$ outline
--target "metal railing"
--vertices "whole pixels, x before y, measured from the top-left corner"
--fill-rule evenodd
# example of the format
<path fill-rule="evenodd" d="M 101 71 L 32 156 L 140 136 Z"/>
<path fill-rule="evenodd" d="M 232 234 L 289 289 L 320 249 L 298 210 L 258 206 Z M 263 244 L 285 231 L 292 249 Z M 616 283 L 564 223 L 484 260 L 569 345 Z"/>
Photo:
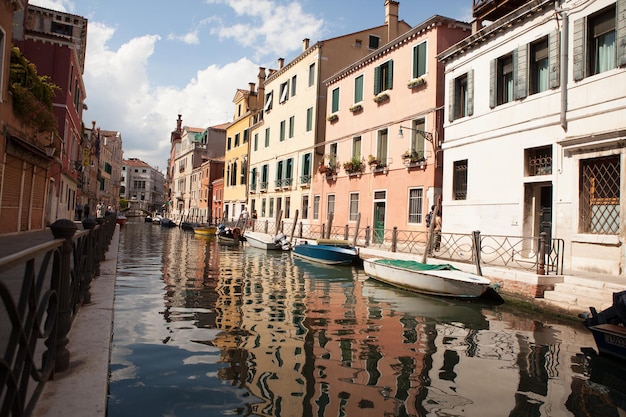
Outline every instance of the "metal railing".
<path fill-rule="evenodd" d="M 90 218 L 83 221 L 84 230 L 77 231 L 76 223 L 67 219 L 59 220 L 50 226 L 54 239 L 0 259 L 0 346 L 3 355 L 0 361 L 0 417 L 31 415 L 47 381 L 57 373 L 69 369 L 68 334 L 78 311 L 82 305 L 91 303 L 90 284 L 99 273 L 99 264 L 102 260 L 115 230 L 116 216 L 111 214 L 105 218 L 95 220 Z"/>
<path fill-rule="evenodd" d="M 550 274 L 562 274 L 563 268 L 564 241 L 560 239 L 549 239 L 544 233 L 538 237 L 518 236 L 483 235 L 478 230 L 471 234 L 441 233 L 441 240 L 438 249 L 431 251 L 429 257 L 444 260 L 466 263 L 473 263 L 477 261 L 480 265 L 505 267 L 533 272 L 541 275 Z M 380 249 L 385 251 L 423 255 L 427 249 L 428 235 L 426 231 L 417 231 L 401 230 L 397 228 L 373 229 L 369 226 L 358 230 L 356 246 Z M 249 227 L 250 230 L 274 234 L 280 231 L 286 235 L 304 239 L 332 238 L 333 239 L 354 240 L 355 226 L 330 226 L 330 232 L 326 224 L 318 225 L 309 225 L 298 222 L 281 221 L 278 225 L 271 220 L 254 221 Z M 475 259 L 475 253 L 479 254 L 478 260 Z"/>

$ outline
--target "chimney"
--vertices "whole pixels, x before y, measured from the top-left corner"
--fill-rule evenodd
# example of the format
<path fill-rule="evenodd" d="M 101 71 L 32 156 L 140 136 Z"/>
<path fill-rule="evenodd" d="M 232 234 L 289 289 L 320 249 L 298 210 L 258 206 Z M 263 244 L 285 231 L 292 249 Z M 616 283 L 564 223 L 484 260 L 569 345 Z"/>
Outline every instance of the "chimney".
<path fill-rule="evenodd" d="M 390 41 L 398 37 L 398 25 L 399 5 L 399 1 L 389 0 L 385 0 L 385 14 L 386 12 L 385 20 L 385 24 L 387 27 L 388 34 L 388 38 L 385 43 Z"/>
<path fill-rule="evenodd" d="M 249 82 L 249 91 L 250 93 L 254 93 L 255 91 L 255 86 L 256 84 L 252 82 Z"/>
<path fill-rule="evenodd" d="M 179 113 L 177 121 L 177 125 L 176 132 L 180 134 L 182 131 L 182 115 L 180 114 Z"/>
<path fill-rule="evenodd" d="M 265 96 L 264 92 L 265 88 L 264 87 L 266 76 L 266 72 L 264 67 L 259 67 L 259 70 L 257 78 L 258 78 L 258 97 L 257 102 L 259 106 L 259 110 L 264 108 L 264 102 Z"/>
<path fill-rule="evenodd" d="M 279 70 L 283 68 L 284 64 L 284 58 L 278 58 L 278 68 Z"/>
<path fill-rule="evenodd" d="M 303 48 L 303 52 L 307 50 L 309 48 L 309 44 L 310 40 L 309 38 L 305 38 L 304 40 L 303 38 L 303 42 L 302 44 Z"/>

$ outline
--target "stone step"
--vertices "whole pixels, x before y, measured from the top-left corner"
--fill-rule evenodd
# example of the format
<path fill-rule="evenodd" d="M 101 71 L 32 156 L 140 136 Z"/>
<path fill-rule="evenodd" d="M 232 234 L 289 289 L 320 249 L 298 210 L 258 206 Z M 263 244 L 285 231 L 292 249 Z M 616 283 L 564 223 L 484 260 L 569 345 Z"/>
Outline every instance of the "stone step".
<path fill-rule="evenodd" d="M 573 284 L 569 282 L 564 282 L 555 284 L 554 292 L 569 294 L 579 297 L 583 298 L 587 298 L 587 297 L 596 299 L 603 300 L 607 299 L 612 300 L 614 290 L 609 290 L 605 288 L 594 288 L 584 287 Z"/>

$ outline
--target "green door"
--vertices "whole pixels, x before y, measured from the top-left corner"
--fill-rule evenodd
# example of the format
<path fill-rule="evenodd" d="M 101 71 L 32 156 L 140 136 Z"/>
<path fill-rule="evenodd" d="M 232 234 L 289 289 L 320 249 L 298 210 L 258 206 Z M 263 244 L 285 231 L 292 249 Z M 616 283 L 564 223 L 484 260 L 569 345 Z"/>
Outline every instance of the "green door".
<path fill-rule="evenodd" d="M 376 201 L 374 209 L 374 224 L 373 239 L 373 243 L 384 243 L 385 215 L 385 201 Z"/>

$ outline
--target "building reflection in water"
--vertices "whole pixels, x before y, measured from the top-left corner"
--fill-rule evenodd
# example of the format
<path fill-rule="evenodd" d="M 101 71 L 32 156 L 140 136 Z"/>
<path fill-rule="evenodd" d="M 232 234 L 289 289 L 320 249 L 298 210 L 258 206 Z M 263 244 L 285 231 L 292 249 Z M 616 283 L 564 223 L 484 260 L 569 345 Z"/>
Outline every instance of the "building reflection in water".
<path fill-rule="evenodd" d="M 593 342 L 585 329 L 573 330 L 571 326 L 536 320 L 534 315 L 524 315 L 508 306 L 498 306 L 428 297 L 405 293 L 367 279 L 360 269 L 318 265 L 292 258 L 290 253 L 268 253 L 251 248 L 220 248 L 212 239 L 199 243 L 196 237 L 164 243 L 163 277 L 167 287 L 164 318 L 168 322 L 188 320 L 191 313 L 196 327 L 215 330 L 203 343 L 219 348 L 222 365 L 216 374 L 222 381 L 249 392 L 239 413 L 266 416 L 416 416 L 436 415 L 457 416 L 592 416 L 581 405 L 588 394 L 580 346 L 592 346 Z M 609 397 L 597 396 L 595 401 L 612 411 Z"/>

